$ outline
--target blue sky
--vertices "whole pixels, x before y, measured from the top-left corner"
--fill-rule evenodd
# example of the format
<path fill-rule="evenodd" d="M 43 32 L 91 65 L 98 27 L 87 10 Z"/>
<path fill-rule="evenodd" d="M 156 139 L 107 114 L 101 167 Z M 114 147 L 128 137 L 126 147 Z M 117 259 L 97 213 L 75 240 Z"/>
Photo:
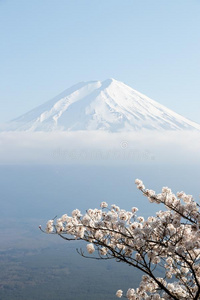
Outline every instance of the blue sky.
<path fill-rule="evenodd" d="M 194 0 L 38 0 L 0 0 L 0 76 L 1 80 L 0 97 L 0 122 L 5 122 L 18 116 L 52 98 L 70 86 L 80 81 L 103 80 L 111 77 L 124 82 L 139 91 L 190 119 L 200 123 L 200 14 L 200 0 Z"/>

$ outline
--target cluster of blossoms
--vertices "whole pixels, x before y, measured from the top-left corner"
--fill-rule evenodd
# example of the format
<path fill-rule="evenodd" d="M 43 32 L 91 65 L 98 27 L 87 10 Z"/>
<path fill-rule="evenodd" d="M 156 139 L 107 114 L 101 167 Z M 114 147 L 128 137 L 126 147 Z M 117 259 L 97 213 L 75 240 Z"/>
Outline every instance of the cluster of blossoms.
<path fill-rule="evenodd" d="M 113 204 L 109 209 L 106 202 L 101 202 L 101 209 L 89 209 L 83 216 L 78 209 L 73 211 L 71 216 L 65 215 L 55 221 L 50 219 L 47 223 L 46 232 L 57 234 L 67 240 L 84 240 L 89 243 L 87 245 L 87 250 L 89 254 L 97 255 L 98 259 L 114 258 L 118 261 L 122 261 L 144 272 L 140 285 L 137 289 L 130 289 L 124 294 L 129 300 L 142 299 L 150 300 L 179 299 L 187 300 L 192 299 L 196 300 L 200 298 L 200 229 L 199 231 L 200 219 L 199 206 L 193 199 L 191 195 L 187 195 L 183 192 L 179 192 L 176 196 L 169 188 L 164 187 L 161 193 L 156 195 L 154 191 L 146 189 L 142 181 L 138 179 L 135 182 L 139 190 L 148 198 L 151 203 L 164 204 L 166 210 L 157 212 L 156 216 L 150 216 L 145 221 L 143 217 L 137 215 L 137 208 L 133 207 L 131 211 L 126 211 Z M 123 291 L 119 289 L 115 295 L 119 298 L 123 297 Z M 161 269 L 163 273 L 162 279 L 156 275 Z M 80 252 L 83 256 L 87 257 L 82 251 Z"/>

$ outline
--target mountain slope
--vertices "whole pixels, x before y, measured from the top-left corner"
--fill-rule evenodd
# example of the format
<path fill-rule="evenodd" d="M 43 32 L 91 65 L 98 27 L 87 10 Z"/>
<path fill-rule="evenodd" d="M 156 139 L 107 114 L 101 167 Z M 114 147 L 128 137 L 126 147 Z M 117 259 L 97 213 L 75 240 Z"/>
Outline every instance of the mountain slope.
<path fill-rule="evenodd" d="M 113 132 L 138 130 L 142 129 L 161 130 L 176 130 L 193 129 L 200 130 L 200 125 L 187 119 L 158 103 L 121 82 L 112 79 L 108 79 L 102 82 L 100 81 L 82 82 L 68 89 L 53 99 L 14 120 L 9 124 L 9 128 L 15 130 L 46 131 L 62 130 L 66 131 L 87 130 L 103 130 Z"/>

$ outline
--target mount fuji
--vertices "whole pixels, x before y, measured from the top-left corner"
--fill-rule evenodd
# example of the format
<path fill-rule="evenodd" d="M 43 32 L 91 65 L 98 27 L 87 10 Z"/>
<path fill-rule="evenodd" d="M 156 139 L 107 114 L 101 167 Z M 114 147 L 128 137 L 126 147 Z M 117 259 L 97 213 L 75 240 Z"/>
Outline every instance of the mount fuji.
<path fill-rule="evenodd" d="M 12 121 L 8 125 L 8 130 L 29 131 L 72 131 L 85 130 L 83 131 L 98 130 L 112 132 L 137 131 L 142 129 L 157 130 L 200 130 L 200 125 L 185 118 L 128 86 L 121 82 L 112 79 L 108 79 L 103 82 L 99 81 L 81 82 L 66 90 L 58 96 Z"/>

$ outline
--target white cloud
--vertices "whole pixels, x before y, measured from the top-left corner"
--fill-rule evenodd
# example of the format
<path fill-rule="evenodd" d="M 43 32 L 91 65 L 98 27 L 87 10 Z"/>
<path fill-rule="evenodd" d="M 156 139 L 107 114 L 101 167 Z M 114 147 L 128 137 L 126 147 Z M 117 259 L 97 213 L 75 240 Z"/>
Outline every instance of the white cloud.
<path fill-rule="evenodd" d="M 53 164 L 62 163 L 60 164 L 71 163 L 133 163 L 153 163 L 167 162 L 176 163 L 195 163 L 200 162 L 200 133 L 188 131 L 183 132 L 163 131 L 165 132 L 141 131 L 130 133 L 121 133 L 89 132 L 79 131 L 77 132 L 53 132 L 49 133 L 43 132 L 4 132 L 0 133 L 0 164 L 40 163 Z"/>

